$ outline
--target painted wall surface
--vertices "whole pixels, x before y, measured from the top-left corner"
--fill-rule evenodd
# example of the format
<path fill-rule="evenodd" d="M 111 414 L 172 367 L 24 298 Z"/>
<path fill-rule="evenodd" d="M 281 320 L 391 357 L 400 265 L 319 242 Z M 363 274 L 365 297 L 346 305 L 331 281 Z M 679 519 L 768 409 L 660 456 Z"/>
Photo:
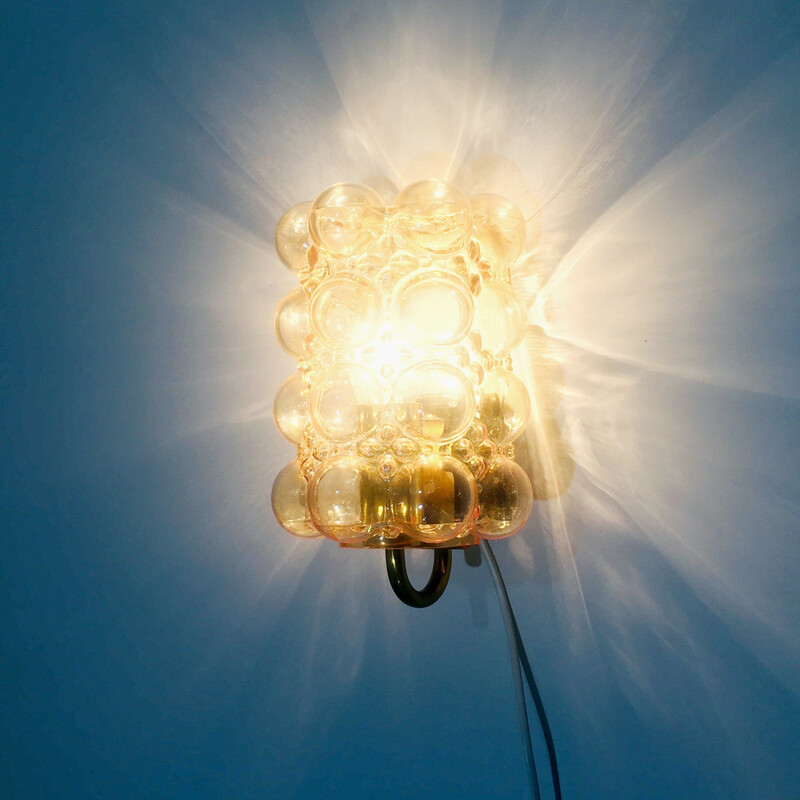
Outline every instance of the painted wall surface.
<path fill-rule="evenodd" d="M 800 206 L 800 5 L 790 2 L 229 3 L 15 3 L 3 10 L 0 283 L 0 795 L 4 798 L 520 798 L 526 779 L 502 621 L 487 566 L 470 566 L 458 552 L 444 599 L 427 611 L 407 609 L 391 595 L 380 554 L 295 539 L 276 526 L 268 503 L 273 477 L 294 455 L 271 423 L 272 396 L 296 364 L 275 345 L 271 321 L 277 301 L 297 282 L 274 255 L 273 228 L 284 209 L 335 182 L 382 176 L 398 185 L 424 175 L 487 175 L 522 205 L 540 236 L 526 264 L 529 320 L 543 331 L 560 376 L 557 418 L 576 468 L 569 489 L 556 502 L 539 502 L 525 531 L 495 547 L 550 716 L 567 798 L 786 800 L 800 797 Z"/>

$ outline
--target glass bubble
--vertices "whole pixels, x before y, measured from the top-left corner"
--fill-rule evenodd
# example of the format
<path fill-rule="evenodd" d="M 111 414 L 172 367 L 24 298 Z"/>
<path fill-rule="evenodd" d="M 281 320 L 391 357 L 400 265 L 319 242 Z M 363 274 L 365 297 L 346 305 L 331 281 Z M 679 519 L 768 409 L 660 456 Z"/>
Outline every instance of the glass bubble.
<path fill-rule="evenodd" d="M 383 269 L 378 274 L 375 279 L 379 288 L 384 295 L 390 295 L 399 281 L 416 270 L 421 266 L 421 260 L 415 255 L 403 250 L 399 250 L 394 252 Z"/>
<path fill-rule="evenodd" d="M 480 386 L 485 378 L 485 370 L 482 364 L 477 362 L 472 362 L 464 369 L 465 373 L 475 386 Z"/>
<path fill-rule="evenodd" d="M 480 419 L 487 427 L 488 436 L 499 446 L 515 439 L 522 433 L 530 414 L 530 398 L 525 384 L 515 375 L 503 369 L 496 369 L 486 374 L 481 388 L 479 406 Z"/>
<path fill-rule="evenodd" d="M 513 264 L 522 252 L 526 239 L 526 224 L 523 215 L 514 203 L 498 195 L 490 194 L 478 194 L 470 198 L 473 216 L 474 236 L 479 240 L 481 247 L 481 256 L 489 261 L 496 270 L 509 267 Z"/>
<path fill-rule="evenodd" d="M 390 491 L 391 521 L 404 526 L 412 536 L 428 543 L 442 542 L 459 535 L 472 520 L 476 506 L 477 491 L 474 477 L 462 463 L 449 456 L 431 455 L 421 457 L 399 470 L 392 480 Z"/>
<path fill-rule="evenodd" d="M 402 335 L 426 345 L 443 346 L 452 345 L 465 337 L 471 327 L 473 316 L 473 299 L 468 287 L 458 276 L 440 270 L 418 270 L 408 276 L 397 286 L 392 299 L 392 319 Z"/>
<path fill-rule="evenodd" d="M 315 428 L 324 436 L 334 442 L 352 442 L 370 434 L 377 427 L 383 404 L 383 391 L 376 375 L 365 368 L 353 364 L 336 366 L 329 370 L 325 375 L 312 389 L 309 405 L 309 413 Z"/>
<path fill-rule="evenodd" d="M 272 487 L 271 500 L 273 512 L 279 524 L 290 533 L 305 538 L 318 538 L 322 534 L 314 527 L 309 514 L 306 499 L 307 482 L 300 473 L 297 463 L 293 461 L 282 469 L 276 477 Z"/>
<path fill-rule="evenodd" d="M 359 274 L 374 280 L 387 265 L 388 259 L 385 254 L 378 252 L 367 252 L 357 258 L 354 270 Z"/>
<path fill-rule="evenodd" d="M 487 439 L 479 444 L 475 449 L 476 454 L 488 462 L 496 456 L 497 452 L 497 445 L 489 439 Z"/>
<path fill-rule="evenodd" d="M 486 427 L 482 422 L 476 421 L 470 425 L 467 434 L 467 438 L 475 445 L 482 443 L 486 438 L 488 434 L 488 431 Z"/>
<path fill-rule="evenodd" d="M 452 253 L 464 247 L 468 242 L 472 228 L 472 215 L 468 197 L 457 188 L 439 180 L 425 180 L 406 187 L 396 197 L 393 213 L 393 223 L 395 230 L 405 243 L 415 249 L 440 254 Z"/>
<path fill-rule="evenodd" d="M 384 446 L 381 442 L 374 438 L 370 437 L 360 442 L 358 446 L 357 451 L 360 455 L 368 459 L 375 459 L 383 452 Z"/>
<path fill-rule="evenodd" d="M 378 432 L 379 437 L 384 446 L 390 446 L 397 436 L 398 432 L 395 426 L 389 423 L 387 423 L 382 425 Z"/>
<path fill-rule="evenodd" d="M 466 461 L 473 455 L 474 451 L 473 443 L 468 438 L 463 438 L 453 443 L 451 449 L 452 455 L 462 461 Z"/>
<path fill-rule="evenodd" d="M 378 469 L 379 473 L 384 479 L 388 479 L 395 471 L 398 465 L 397 460 L 390 454 L 386 453 L 381 458 L 378 464 Z"/>
<path fill-rule="evenodd" d="M 522 340 L 527 316 L 527 312 L 521 300 L 511 287 L 499 280 L 491 280 L 486 282 L 480 294 L 475 300 L 475 327 L 480 331 L 483 347 L 496 354 L 504 354 L 515 348 Z"/>
<path fill-rule="evenodd" d="M 457 366 L 463 369 L 467 367 L 470 363 L 470 358 L 469 351 L 463 344 L 462 346 L 448 350 L 448 358 Z"/>
<path fill-rule="evenodd" d="M 455 274 L 463 280 L 469 282 L 470 276 L 470 270 L 465 257 L 462 252 L 457 252 L 453 254 L 436 257 L 433 263 L 434 267 L 443 269 L 450 273 Z"/>
<path fill-rule="evenodd" d="M 278 221 L 275 232 L 275 245 L 277 253 L 282 262 L 291 270 L 297 273 L 307 265 L 307 253 L 311 244 L 309 234 L 309 213 L 312 205 L 310 201 L 297 204 L 289 209 Z"/>
<path fill-rule="evenodd" d="M 479 481 L 486 473 L 486 463 L 484 459 L 477 455 L 473 455 L 466 462 L 468 467 Z"/>
<path fill-rule="evenodd" d="M 308 457 L 302 461 L 300 468 L 303 476 L 308 480 L 310 480 L 320 466 L 320 462 L 316 459 L 312 457 Z"/>
<path fill-rule="evenodd" d="M 318 529 L 327 535 L 347 544 L 360 542 L 384 527 L 387 511 L 387 486 L 381 479 L 376 469 L 363 459 L 349 456 L 340 456 L 330 460 L 322 469 L 317 471 L 309 484 L 308 493 L 308 505 L 311 518 Z"/>
<path fill-rule="evenodd" d="M 381 373 L 385 380 L 391 380 L 392 376 L 413 362 L 418 354 L 404 342 L 393 336 L 381 336 L 366 347 L 360 353 L 360 362 L 369 367 Z"/>
<path fill-rule="evenodd" d="M 298 372 L 283 383 L 276 393 L 273 406 L 273 416 L 275 424 L 282 435 L 291 443 L 298 444 L 302 441 L 304 427 L 308 420 L 308 389 Z"/>
<path fill-rule="evenodd" d="M 303 289 L 298 287 L 287 294 L 281 301 L 276 311 L 275 318 L 275 333 L 280 344 L 288 353 L 299 358 L 303 353 L 303 345 L 307 335 L 311 332 L 309 313 L 309 299 Z"/>
<path fill-rule="evenodd" d="M 418 444 L 412 439 L 404 437 L 398 437 L 392 444 L 392 451 L 396 457 L 402 461 L 408 460 L 418 455 L 420 448 Z"/>
<path fill-rule="evenodd" d="M 328 443 L 324 439 L 320 439 L 315 442 L 312 452 L 315 459 L 323 461 L 329 458 L 333 451 Z"/>
<path fill-rule="evenodd" d="M 469 428 L 475 409 L 475 400 L 472 386 L 461 371 L 445 362 L 429 361 L 415 365 L 401 373 L 395 384 L 392 395 L 393 412 L 407 436 L 434 442 L 447 442 L 458 438 Z"/>
<path fill-rule="evenodd" d="M 311 325 L 322 341 L 332 349 L 343 350 L 367 344 L 376 334 L 379 321 L 381 299 L 374 284 L 366 278 L 357 275 L 342 273 L 323 282 L 315 291 L 312 297 L 310 309 Z"/>
<path fill-rule="evenodd" d="M 532 508 L 533 494 L 530 480 L 522 468 L 515 462 L 499 455 L 489 463 L 487 471 L 481 480 L 479 497 L 480 511 L 476 526 L 478 535 L 484 538 L 500 538 L 511 535 L 523 527 L 529 516 Z"/>
<path fill-rule="evenodd" d="M 311 208 L 309 222 L 309 231 L 311 239 L 320 249 L 335 257 L 353 255 L 364 250 L 382 233 L 384 214 L 384 204 L 382 198 L 374 189 L 361 184 L 339 183 L 323 191 L 316 199 Z"/>

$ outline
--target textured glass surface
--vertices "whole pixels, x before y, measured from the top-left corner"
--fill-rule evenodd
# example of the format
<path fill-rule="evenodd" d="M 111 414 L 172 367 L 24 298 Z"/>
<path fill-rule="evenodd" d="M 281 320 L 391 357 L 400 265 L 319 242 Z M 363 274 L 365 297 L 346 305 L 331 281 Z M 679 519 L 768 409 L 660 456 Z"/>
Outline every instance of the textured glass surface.
<path fill-rule="evenodd" d="M 333 349 L 347 349 L 357 347 L 372 339 L 376 333 L 379 317 L 381 299 L 374 285 L 368 279 L 355 275 L 336 275 L 323 283 L 315 290 L 311 300 L 311 323 L 315 332 L 325 345 Z"/>
<path fill-rule="evenodd" d="M 309 486 L 309 510 L 315 524 L 320 531 L 343 542 L 358 542 L 376 531 L 386 520 L 386 486 L 373 466 L 366 460 L 353 457 L 343 456 L 331 460 L 328 465 L 316 474 Z"/>
<path fill-rule="evenodd" d="M 447 442 L 459 437 L 469 426 L 473 418 L 475 403 L 472 385 L 466 375 L 457 368 L 444 362 L 431 361 L 415 365 L 404 372 L 398 377 L 392 398 L 392 409 L 402 429 L 410 437 L 431 442 Z"/>
<path fill-rule="evenodd" d="M 333 367 L 314 386 L 311 397 L 311 416 L 313 424 L 321 435 L 337 443 L 352 442 L 365 436 L 375 429 L 381 413 L 383 394 L 377 375 L 364 368 L 350 363 Z"/>
<path fill-rule="evenodd" d="M 473 217 L 474 235 L 481 245 L 481 253 L 498 275 L 501 269 L 510 267 L 522 253 L 526 239 L 526 224 L 521 211 L 510 201 L 498 195 L 490 194 L 478 194 L 470 198 Z"/>
<path fill-rule="evenodd" d="M 273 417 L 277 428 L 286 439 L 295 444 L 299 444 L 302 438 L 304 429 L 308 419 L 308 387 L 297 372 L 286 380 L 281 386 L 276 394 L 273 409 Z"/>
<path fill-rule="evenodd" d="M 479 497 L 481 512 L 477 525 L 478 534 L 485 538 L 500 538 L 513 534 L 524 525 L 531 511 L 533 498 L 531 483 L 523 469 L 510 458 L 497 457 L 488 464 L 486 475 L 482 478 Z"/>
<path fill-rule="evenodd" d="M 311 207 L 311 202 L 303 202 L 292 207 L 283 215 L 276 226 L 275 237 L 276 250 L 282 262 L 294 272 L 298 272 L 307 264 L 307 253 L 311 243 L 309 235 L 309 214 Z"/>
<path fill-rule="evenodd" d="M 372 188 L 359 184 L 350 184 L 342 183 L 331 187 L 322 193 L 314 202 L 310 210 L 309 229 L 312 241 L 324 252 L 332 256 L 346 256 L 363 250 L 381 233 L 383 221 L 383 201 L 379 194 Z"/>
<path fill-rule="evenodd" d="M 442 270 L 422 269 L 404 278 L 395 291 L 392 302 L 392 318 L 400 333 L 415 343 L 438 346 L 453 345 L 464 338 L 472 325 L 473 317 L 473 299 L 468 286 L 459 276 Z"/>
<path fill-rule="evenodd" d="M 484 284 L 475 304 L 476 327 L 480 332 L 484 348 L 496 355 L 503 355 L 512 351 L 522 340 L 526 315 L 525 308 L 518 296 L 509 285 L 499 279 L 491 279 Z"/>
<path fill-rule="evenodd" d="M 463 532 L 472 520 L 476 507 L 476 481 L 466 466 L 456 458 L 430 455 L 421 457 L 403 469 L 392 483 L 391 492 L 392 521 L 401 525 L 415 537 L 427 542 L 446 541 Z"/>
<path fill-rule="evenodd" d="M 277 310 L 276 330 L 284 347 L 298 357 L 298 373 L 280 388 L 274 409 L 275 422 L 285 437 L 297 444 L 298 476 L 308 483 L 309 514 L 317 530 L 347 546 L 385 547 L 444 546 L 455 541 L 473 542 L 480 529 L 482 506 L 476 500 L 488 475 L 493 487 L 506 475 L 489 467 L 500 454 L 513 458 L 509 443 L 520 435 L 529 417 L 530 402 L 525 385 L 515 373 L 511 352 L 521 339 L 527 311 L 509 280 L 509 269 L 524 243 L 524 222 L 516 206 L 498 195 L 466 196 L 459 188 L 439 180 L 425 180 L 404 187 L 388 207 L 372 188 L 359 184 L 337 184 L 324 191 L 313 203 L 294 206 L 281 221 L 276 237 L 297 254 L 305 247 L 299 288 L 290 293 Z M 521 524 L 525 493 L 512 512 L 498 500 L 484 526 L 488 536 L 504 535 Z M 310 245 L 303 240 L 303 209 L 308 209 Z"/>
<path fill-rule="evenodd" d="M 304 341 L 310 330 L 309 307 L 309 298 L 302 288 L 293 290 L 281 300 L 275 315 L 275 330 L 277 338 L 282 347 L 290 354 L 298 357 L 302 354 Z"/>
<path fill-rule="evenodd" d="M 421 251 L 440 254 L 456 252 L 467 244 L 472 228 L 472 214 L 468 198 L 463 192 L 443 181 L 425 180 L 408 186 L 399 193 L 393 206 L 393 223 L 396 231 L 408 245 Z"/>
<path fill-rule="evenodd" d="M 521 434 L 528 421 L 530 413 L 530 400 L 526 386 L 517 376 L 506 370 L 499 368 L 486 373 L 480 392 L 479 410 L 481 422 L 486 426 L 489 437 L 498 445 L 513 441 Z"/>
<path fill-rule="evenodd" d="M 311 521 L 307 503 L 307 482 L 300 473 L 296 461 L 292 461 L 279 472 L 272 486 L 271 505 L 277 520 L 284 529 L 297 536 L 305 538 L 318 538 L 321 534 Z"/>

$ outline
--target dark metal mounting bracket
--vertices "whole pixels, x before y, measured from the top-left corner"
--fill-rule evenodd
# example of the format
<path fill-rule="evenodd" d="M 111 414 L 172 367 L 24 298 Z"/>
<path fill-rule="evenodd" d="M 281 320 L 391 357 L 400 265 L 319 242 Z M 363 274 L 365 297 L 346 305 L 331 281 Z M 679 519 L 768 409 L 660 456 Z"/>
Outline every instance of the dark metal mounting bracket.
<path fill-rule="evenodd" d="M 440 598 L 448 584 L 452 562 L 452 550 L 448 548 L 434 549 L 434 558 L 431 576 L 423 589 L 419 590 L 412 585 L 407 575 L 404 549 L 394 549 L 386 551 L 386 563 L 389 580 L 393 590 L 397 597 L 407 605 L 417 608 L 422 608 L 430 606 Z"/>

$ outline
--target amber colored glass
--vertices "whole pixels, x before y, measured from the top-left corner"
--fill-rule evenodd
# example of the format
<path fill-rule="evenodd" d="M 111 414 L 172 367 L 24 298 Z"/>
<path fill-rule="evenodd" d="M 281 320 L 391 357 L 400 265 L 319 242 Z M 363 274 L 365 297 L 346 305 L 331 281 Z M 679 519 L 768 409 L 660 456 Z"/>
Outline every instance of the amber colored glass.
<path fill-rule="evenodd" d="M 479 537 L 498 538 L 520 529 L 531 510 L 530 482 L 514 459 L 511 444 L 525 428 L 530 412 L 528 389 L 514 372 L 513 352 L 523 338 L 527 309 L 509 281 L 509 270 L 525 245 L 525 223 L 515 205 L 496 195 L 467 196 L 445 181 L 427 180 L 402 188 L 391 204 L 368 185 L 345 183 L 326 188 L 312 203 L 294 205 L 280 220 L 275 234 L 278 256 L 298 275 L 301 285 L 286 296 L 276 311 L 275 330 L 282 347 L 298 358 L 298 372 L 279 387 L 274 406 L 274 420 L 281 434 L 297 446 L 297 460 L 278 475 L 273 492 L 273 508 L 280 524 L 299 537 L 323 534 L 347 547 L 450 547 L 475 543 Z"/>

